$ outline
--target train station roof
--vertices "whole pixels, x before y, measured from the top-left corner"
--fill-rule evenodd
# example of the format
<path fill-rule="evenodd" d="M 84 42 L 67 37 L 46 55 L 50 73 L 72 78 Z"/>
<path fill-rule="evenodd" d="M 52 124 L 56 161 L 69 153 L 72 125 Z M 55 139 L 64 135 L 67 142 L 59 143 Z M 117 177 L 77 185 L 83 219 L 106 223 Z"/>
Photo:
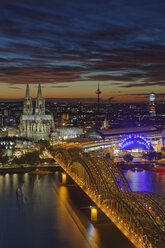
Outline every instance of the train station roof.
<path fill-rule="evenodd" d="M 136 134 L 140 133 L 138 134 L 147 133 L 158 132 L 162 132 L 159 128 L 152 126 L 145 126 L 141 127 L 135 127 L 125 128 L 109 129 L 105 129 L 97 131 L 97 132 L 100 136 L 104 138 L 112 136 L 124 135 L 129 134 Z"/>

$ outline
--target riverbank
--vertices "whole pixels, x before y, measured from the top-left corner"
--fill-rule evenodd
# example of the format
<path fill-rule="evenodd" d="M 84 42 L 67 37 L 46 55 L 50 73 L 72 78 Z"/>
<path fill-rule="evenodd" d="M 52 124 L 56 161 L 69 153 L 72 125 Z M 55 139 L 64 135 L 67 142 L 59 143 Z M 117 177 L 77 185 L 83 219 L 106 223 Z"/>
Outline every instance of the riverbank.
<path fill-rule="evenodd" d="M 165 165 L 159 165 L 158 163 L 156 167 L 154 167 L 154 163 L 146 164 L 135 163 L 133 164 L 128 164 L 124 163 L 126 164 L 118 164 L 118 166 L 122 171 L 129 170 L 136 171 L 140 171 L 147 170 L 155 172 L 165 172 Z"/>
<path fill-rule="evenodd" d="M 118 163 L 118 167 L 123 170 L 136 169 L 136 168 L 144 170 L 151 170 L 153 167 L 153 163 L 144 163 L 146 164 L 142 163 Z"/>
<path fill-rule="evenodd" d="M 21 165 L 18 167 L 19 166 L 11 167 L 4 167 L 0 168 L 0 174 L 4 174 L 7 173 L 11 174 L 16 173 L 27 173 L 35 171 L 37 169 L 44 171 L 48 171 L 55 172 L 59 166 L 58 164 L 52 164 L 48 165 L 39 165 L 35 166 Z"/>

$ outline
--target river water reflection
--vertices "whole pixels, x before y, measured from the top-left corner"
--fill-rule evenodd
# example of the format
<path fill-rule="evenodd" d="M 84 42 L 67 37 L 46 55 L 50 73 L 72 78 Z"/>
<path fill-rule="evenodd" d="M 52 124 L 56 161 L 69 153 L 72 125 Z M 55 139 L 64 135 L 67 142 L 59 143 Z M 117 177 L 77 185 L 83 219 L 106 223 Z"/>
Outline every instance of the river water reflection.
<path fill-rule="evenodd" d="M 92 225 L 89 220 L 90 212 L 89 208 L 90 201 L 80 189 L 74 184 L 64 186 L 59 183 L 59 174 L 57 172 L 52 175 L 45 175 L 41 176 L 25 174 L 11 174 L 0 175 L 0 246 L 4 248 L 37 248 L 85 248 L 89 247 L 94 248 L 129 248 L 134 247 L 120 231 L 110 222 L 103 222 L 99 224 Z M 156 176 L 149 172 L 146 174 L 142 172 L 133 172 L 127 171 L 126 176 L 133 190 L 147 190 L 157 192 L 165 196 L 165 175 L 160 176 Z"/>
<path fill-rule="evenodd" d="M 128 170 L 124 173 L 128 182 L 131 187 L 132 191 L 150 191 L 159 194 L 164 197 L 165 197 L 165 172 L 157 172 L 142 170 L 144 171 L 134 171 Z"/>

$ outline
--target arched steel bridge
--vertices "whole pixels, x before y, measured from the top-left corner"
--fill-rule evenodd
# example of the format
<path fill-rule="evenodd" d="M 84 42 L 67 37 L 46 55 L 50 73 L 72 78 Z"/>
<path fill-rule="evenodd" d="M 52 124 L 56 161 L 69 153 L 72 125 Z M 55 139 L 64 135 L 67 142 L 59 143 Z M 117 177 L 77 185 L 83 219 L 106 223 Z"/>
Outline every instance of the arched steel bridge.
<path fill-rule="evenodd" d="M 59 145 L 54 152 L 54 158 L 66 172 L 81 188 L 117 227 L 123 232 L 136 247 L 149 248 L 165 248 L 165 199 L 157 194 L 145 191 L 143 192 L 132 192 L 126 179 L 118 167 L 109 158 L 103 157 L 97 157 L 96 155 L 83 152 L 81 148 L 74 145 L 67 144 L 63 145 Z"/>

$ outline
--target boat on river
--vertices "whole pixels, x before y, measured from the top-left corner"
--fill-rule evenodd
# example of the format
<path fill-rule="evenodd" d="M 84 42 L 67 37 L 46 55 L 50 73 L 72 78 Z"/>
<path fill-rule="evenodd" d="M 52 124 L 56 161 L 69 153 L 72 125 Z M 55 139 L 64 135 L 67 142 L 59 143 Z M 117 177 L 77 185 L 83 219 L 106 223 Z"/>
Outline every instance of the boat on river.
<path fill-rule="evenodd" d="M 35 170 L 34 170 L 30 172 L 29 173 L 29 174 L 36 175 L 48 175 L 52 173 L 50 170 L 37 169 Z"/>
<path fill-rule="evenodd" d="M 145 169 L 136 167 L 131 169 L 133 171 L 143 171 Z"/>
<path fill-rule="evenodd" d="M 152 171 L 157 172 L 165 172 L 165 166 L 159 166 L 152 168 Z"/>

